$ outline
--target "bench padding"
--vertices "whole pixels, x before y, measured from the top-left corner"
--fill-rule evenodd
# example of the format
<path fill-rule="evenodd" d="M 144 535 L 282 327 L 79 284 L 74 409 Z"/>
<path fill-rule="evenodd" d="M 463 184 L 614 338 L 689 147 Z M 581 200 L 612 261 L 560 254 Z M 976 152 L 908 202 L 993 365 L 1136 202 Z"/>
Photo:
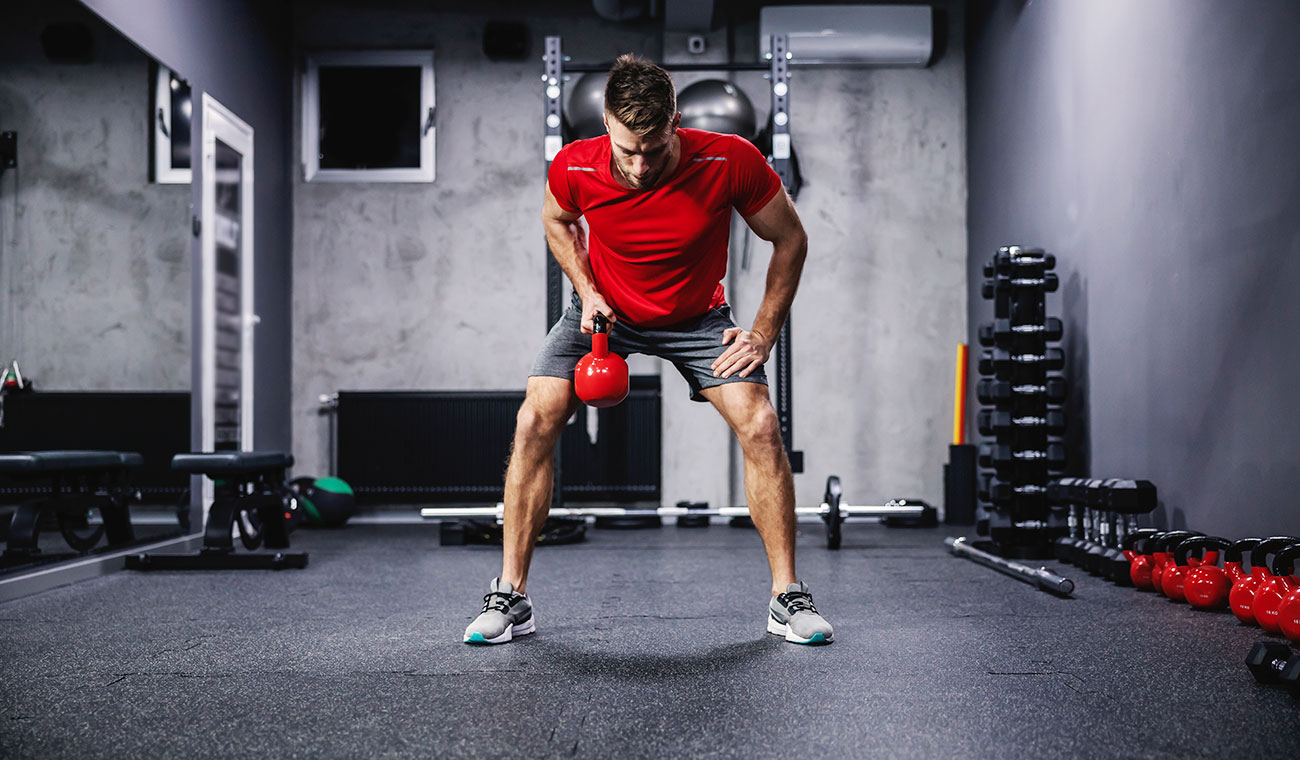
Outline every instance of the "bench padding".
<path fill-rule="evenodd" d="M 205 474 L 245 474 L 291 467 L 294 460 L 289 453 L 277 451 L 223 451 L 219 452 L 177 454 L 172 459 L 172 469 L 180 471 Z"/>
<path fill-rule="evenodd" d="M 82 471 L 138 467 L 143 466 L 143 456 L 134 452 L 63 450 L 53 451 L 17 452 L 0 454 L 0 472 L 35 473 L 41 472 L 48 473 Z"/>

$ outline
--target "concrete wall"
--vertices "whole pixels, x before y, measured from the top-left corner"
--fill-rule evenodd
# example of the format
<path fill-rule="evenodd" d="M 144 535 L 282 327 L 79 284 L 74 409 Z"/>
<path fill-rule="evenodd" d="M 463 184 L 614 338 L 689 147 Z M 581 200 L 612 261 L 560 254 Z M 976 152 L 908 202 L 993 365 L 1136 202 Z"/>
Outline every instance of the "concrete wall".
<path fill-rule="evenodd" d="M 291 62 L 286 9 L 282 3 L 260 3 L 253 0 L 82 0 L 83 3 L 155 58 L 188 79 L 198 102 L 201 91 L 209 93 L 255 129 L 255 308 L 262 319 L 255 333 L 255 446 L 267 449 L 291 448 L 289 414 L 292 278 L 290 253 L 292 231 L 290 169 Z M 201 174 L 196 168 L 189 201 L 198 209 Z M 191 144 L 201 145 L 202 121 L 197 118 Z M 200 431 L 196 396 L 192 421 L 197 443 Z M 198 261 L 199 252 L 197 238 L 191 238 L 190 261 Z M 192 376 L 198 377 L 197 357 L 193 357 Z M 197 309 L 198 300 L 191 290 L 191 308 Z M 192 324 L 199 324 L 198 315 L 192 311 Z"/>
<path fill-rule="evenodd" d="M 1300 6 L 1287 0 L 1236 3 L 1208 0 L 1065 0 L 1038 2 L 976 2 L 971 13 L 968 78 L 970 177 L 970 329 L 991 316 L 991 306 L 978 299 L 979 265 L 1000 244 L 1023 243 L 1043 246 L 1057 253 L 1063 292 L 1049 298 L 1049 312 L 1065 318 L 1070 375 L 1076 387 L 1071 424 L 1078 474 L 1150 478 L 1160 487 L 1162 505 L 1154 521 L 1224 535 L 1293 533 L 1300 530 L 1300 508 L 1297 504 L 1300 401 L 1293 387 L 1300 359 L 1293 349 L 1300 316 L 1295 290 L 1300 278 L 1300 156 L 1294 147 L 1300 131 L 1300 53 L 1294 45 Z"/>
<path fill-rule="evenodd" d="M 682 46 L 653 27 L 617 26 L 595 20 L 589 3 L 550 4 L 544 18 L 515 3 L 501 17 L 530 23 L 536 56 L 523 63 L 489 63 L 478 46 L 486 14 L 433 11 L 407 3 L 383 11 L 299 3 L 295 25 L 299 48 L 432 47 L 436 50 L 438 114 L 438 180 L 432 185 L 299 184 L 294 195 L 294 439 L 301 470 L 320 473 L 326 466 L 326 423 L 317 413 L 317 395 L 343 389 L 520 389 L 545 331 L 545 252 L 539 214 L 542 187 L 541 37 L 560 33 L 573 60 L 601 62 L 629 49 L 657 58 Z M 957 43 L 931 70 L 801 70 L 792 82 L 793 132 L 807 182 L 798 205 L 811 239 L 809 261 L 793 311 L 795 442 L 807 455 L 808 473 L 795 477 L 800 504 L 818 503 L 827 473 L 838 473 L 857 503 L 903 495 L 942 502 L 941 472 L 949 430 L 954 346 L 965 337 L 965 231 L 964 74 L 960 7 L 949 16 Z M 672 367 L 664 372 L 664 502 L 697 498 L 723 504 L 744 500 L 730 477 L 727 427 L 709 407 L 687 401 L 687 387 Z M 739 319 L 747 326 L 759 306 L 770 246 L 754 240 L 750 269 L 741 272 L 736 251 L 729 283 Z M 738 17 L 733 41 L 739 59 L 754 60 L 756 25 L 752 15 Z M 765 119 L 770 99 L 761 75 L 735 77 Z M 639 360 L 632 371 L 660 372 L 657 360 Z"/>
<path fill-rule="evenodd" d="M 16 358 L 25 374 L 45 390 L 188 390 L 190 386 L 190 284 L 188 187 L 150 183 L 150 58 L 78 4 L 69 1 L 19 5 L 8 10 L 0 35 L 0 130 L 18 132 L 19 165 L 0 179 L 0 362 Z M 39 35 L 47 23 L 83 22 L 93 32 L 94 56 L 91 63 L 51 63 L 42 52 Z"/>

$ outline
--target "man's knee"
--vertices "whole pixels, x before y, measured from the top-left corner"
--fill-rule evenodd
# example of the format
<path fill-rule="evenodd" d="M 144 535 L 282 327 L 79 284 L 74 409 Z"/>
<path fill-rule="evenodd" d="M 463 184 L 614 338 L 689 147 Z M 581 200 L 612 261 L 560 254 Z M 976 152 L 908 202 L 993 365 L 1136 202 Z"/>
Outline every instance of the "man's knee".
<path fill-rule="evenodd" d="M 528 397 L 517 412 L 516 425 L 516 439 L 553 441 L 560 433 L 569 415 L 569 411 L 564 406 Z"/>
<path fill-rule="evenodd" d="M 743 446 L 767 446 L 780 443 L 780 433 L 779 420 L 775 410 L 770 403 L 765 401 L 760 403 L 755 403 L 740 420 L 735 432 Z"/>

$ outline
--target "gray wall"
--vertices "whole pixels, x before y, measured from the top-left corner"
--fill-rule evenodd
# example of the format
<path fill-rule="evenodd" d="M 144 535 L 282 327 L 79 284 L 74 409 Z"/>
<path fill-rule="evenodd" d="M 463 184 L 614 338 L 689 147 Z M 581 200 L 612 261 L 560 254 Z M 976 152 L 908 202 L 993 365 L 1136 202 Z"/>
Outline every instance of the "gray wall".
<path fill-rule="evenodd" d="M 1157 521 L 1229 536 L 1300 531 L 1299 397 L 1294 389 L 1300 358 L 1294 350 L 1300 319 L 1300 152 L 1300 50 L 1294 44 L 1300 5 L 1287 0 L 1234 3 L 1221 0 L 1065 0 L 1038 2 L 973 3 L 968 58 L 970 186 L 970 329 L 991 316 L 991 306 L 978 298 L 979 266 L 999 244 L 1041 244 L 1058 255 L 1063 291 L 1049 299 L 1049 311 L 1066 319 L 1071 377 L 1079 388 L 1072 420 L 1076 473 L 1152 479 L 1163 499 Z"/>
<path fill-rule="evenodd" d="M 190 286 L 188 186 L 151 184 L 149 127 L 151 81 L 148 57 L 80 5 L 68 0 L 41 4 L 21 3 L 9 9 L 0 32 L 0 129 L 19 133 L 19 166 L 0 179 L 0 362 L 17 358 L 24 373 L 45 390 L 188 390 L 190 386 Z M 92 63 L 50 63 L 41 49 L 40 34 L 48 23 L 84 23 L 95 42 Z"/>
<path fill-rule="evenodd" d="M 286 10 L 284 4 L 237 0 L 210 2 L 203 0 L 81 0 L 90 8 L 153 56 L 191 82 L 197 105 L 200 91 L 209 93 L 255 129 L 255 307 L 262 320 L 255 333 L 255 446 L 268 449 L 290 449 L 290 375 L 292 274 L 290 253 L 292 233 L 290 169 L 291 63 Z M 196 209 L 199 202 L 199 174 L 196 170 L 190 199 Z M 193 144 L 201 145 L 201 123 L 192 136 Z M 199 258 L 196 238 L 191 245 L 191 262 Z M 193 420 L 196 439 L 199 433 L 197 413 Z"/>
<path fill-rule="evenodd" d="M 630 49 L 657 58 L 682 46 L 651 27 L 621 27 L 597 21 L 588 2 L 548 4 L 545 18 L 521 3 L 508 4 L 503 18 L 529 21 L 536 55 L 526 63 L 490 63 L 479 50 L 485 14 L 430 10 L 429 4 L 391 3 L 387 11 L 299 2 L 294 25 L 299 48 L 432 47 L 436 52 L 438 114 L 437 181 L 431 185 L 298 184 L 294 196 L 294 440 L 301 471 L 325 471 L 327 426 L 317 412 L 317 395 L 343 389 L 520 389 L 544 334 L 545 256 L 539 213 L 543 179 L 541 37 L 561 33 L 574 60 L 605 60 Z M 810 237 L 810 256 L 794 311 L 796 446 L 806 452 L 809 473 L 796 478 L 800 504 L 818 503 L 827 473 L 839 473 L 857 503 L 901 495 L 942 502 L 940 475 L 950 429 L 952 364 L 955 345 L 965 337 L 965 88 L 960 7 L 951 17 L 955 43 L 939 64 L 928 70 L 827 70 L 798 72 L 792 83 L 793 132 L 807 182 L 798 204 Z M 712 409 L 688 401 L 684 383 L 671 368 L 664 372 L 664 500 L 703 499 L 716 504 L 744 500 L 729 479 L 728 430 Z M 758 242 L 750 269 L 740 273 L 734 257 L 731 298 L 746 325 L 757 311 L 770 247 Z M 769 99 L 761 76 L 736 78 L 765 119 Z M 752 16 L 735 34 L 737 54 L 753 56 L 755 34 Z M 661 371 L 656 360 L 640 360 L 632 371 Z"/>

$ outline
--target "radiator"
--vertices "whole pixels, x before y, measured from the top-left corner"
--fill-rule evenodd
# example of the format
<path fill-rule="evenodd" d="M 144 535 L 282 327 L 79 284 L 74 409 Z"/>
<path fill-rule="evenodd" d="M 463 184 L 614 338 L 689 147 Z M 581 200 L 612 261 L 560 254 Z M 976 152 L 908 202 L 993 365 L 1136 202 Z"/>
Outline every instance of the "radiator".
<path fill-rule="evenodd" d="M 335 429 L 335 472 L 353 488 L 360 503 L 479 503 L 501 501 L 505 470 L 517 412 L 524 397 L 523 392 L 501 391 L 373 392 L 341 391 L 337 396 Z M 624 503 L 638 501 L 659 502 L 661 491 L 661 415 L 659 377 L 634 376 L 627 399 L 616 407 L 598 410 L 582 406 L 562 437 L 562 479 L 565 501 Z M 598 437 L 593 444 L 588 433 L 587 414 L 598 414 Z"/>

